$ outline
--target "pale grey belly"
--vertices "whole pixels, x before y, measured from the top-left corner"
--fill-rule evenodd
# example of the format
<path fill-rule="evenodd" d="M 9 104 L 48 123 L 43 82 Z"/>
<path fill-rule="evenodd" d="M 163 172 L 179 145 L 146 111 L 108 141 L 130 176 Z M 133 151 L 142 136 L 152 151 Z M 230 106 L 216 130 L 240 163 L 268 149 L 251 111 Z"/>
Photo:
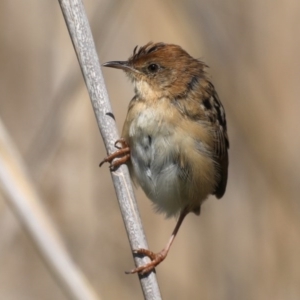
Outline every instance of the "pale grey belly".
<path fill-rule="evenodd" d="M 137 181 L 141 186 L 146 194 L 155 205 L 155 208 L 159 211 L 164 213 L 169 217 L 178 214 L 184 205 L 182 197 L 181 186 L 182 182 L 179 176 L 179 169 L 176 160 L 176 154 L 173 146 L 170 142 L 171 134 L 165 136 L 158 134 L 154 137 L 150 135 L 143 135 L 141 134 L 138 139 L 136 137 L 131 144 L 131 159 L 134 175 Z"/>

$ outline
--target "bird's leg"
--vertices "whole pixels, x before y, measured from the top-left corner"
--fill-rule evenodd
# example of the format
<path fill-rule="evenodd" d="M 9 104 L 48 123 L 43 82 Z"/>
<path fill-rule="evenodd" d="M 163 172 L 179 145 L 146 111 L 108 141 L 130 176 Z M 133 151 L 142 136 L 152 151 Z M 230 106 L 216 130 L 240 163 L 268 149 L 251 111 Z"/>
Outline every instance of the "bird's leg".
<path fill-rule="evenodd" d="M 175 227 L 169 240 L 167 244 L 160 252 L 156 253 L 153 252 L 147 249 L 142 249 L 142 248 L 134 250 L 133 251 L 134 254 L 139 254 L 147 256 L 151 259 L 151 262 L 150 262 L 143 266 L 138 267 L 130 271 L 124 272 L 127 274 L 131 274 L 138 273 L 142 274 L 142 275 L 150 272 L 165 259 L 176 236 L 183 221 L 185 217 L 189 211 L 185 209 L 181 212 L 181 213 Z"/>
<path fill-rule="evenodd" d="M 122 137 L 121 139 L 117 140 L 114 145 L 118 150 L 113 153 L 102 160 L 99 165 L 101 167 L 105 162 L 109 162 L 110 164 L 110 169 L 113 170 L 114 170 L 122 164 L 126 163 L 130 158 L 130 149 L 126 142 Z M 120 158 L 118 160 L 114 161 L 112 161 L 116 158 Z M 117 145 L 120 144 L 120 146 Z"/>

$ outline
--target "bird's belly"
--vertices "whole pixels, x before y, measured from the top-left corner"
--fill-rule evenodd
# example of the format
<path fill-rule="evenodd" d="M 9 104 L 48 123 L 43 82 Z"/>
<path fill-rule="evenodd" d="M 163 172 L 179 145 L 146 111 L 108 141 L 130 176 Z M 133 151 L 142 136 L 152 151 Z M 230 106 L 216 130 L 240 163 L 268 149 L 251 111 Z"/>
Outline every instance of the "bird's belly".
<path fill-rule="evenodd" d="M 124 135 L 130 147 L 131 163 L 131 174 L 134 180 L 141 186 L 148 197 L 154 203 L 156 210 L 165 213 L 167 217 L 178 215 L 184 208 L 199 214 L 201 203 L 206 199 L 208 195 L 214 193 L 216 173 L 215 163 L 211 154 L 209 146 L 196 135 L 195 132 L 201 133 L 201 126 L 197 127 L 192 126 L 192 130 L 186 126 L 185 119 L 179 116 L 173 117 L 178 113 L 169 106 L 163 106 L 163 100 L 161 100 L 159 109 L 144 106 L 130 120 L 129 124 L 126 128 Z"/>
<path fill-rule="evenodd" d="M 164 212 L 169 216 L 176 215 L 183 207 L 181 199 L 177 164 L 173 161 L 172 152 L 167 150 L 168 145 L 164 151 L 160 151 L 162 146 L 166 141 L 161 141 L 161 138 L 157 137 L 152 140 L 152 145 L 146 147 L 141 143 L 137 143 L 132 147 L 131 145 L 131 160 L 133 169 L 134 177 L 141 186 L 146 194 L 155 205 L 158 211 Z M 158 146 L 155 144 L 161 144 Z"/>
<path fill-rule="evenodd" d="M 131 155 L 132 170 L 133 176 L 138 183 L 143 189 L 146 194 L 155 205 L 156 210 L 164 213 L 168 216 L 172 216 L 178 214 L 185 204 L 183 203 L 180 186 L 181 184 L 178 174 L 178 165 L 176 161 L 176 148 L 172 142 L 173 132 L 172 127 L 168 126 L 165 122 L 161 122 L 157 115 L 155 115 L 150 110 L 143 113 L 131 124 L 129 132 Z"/>

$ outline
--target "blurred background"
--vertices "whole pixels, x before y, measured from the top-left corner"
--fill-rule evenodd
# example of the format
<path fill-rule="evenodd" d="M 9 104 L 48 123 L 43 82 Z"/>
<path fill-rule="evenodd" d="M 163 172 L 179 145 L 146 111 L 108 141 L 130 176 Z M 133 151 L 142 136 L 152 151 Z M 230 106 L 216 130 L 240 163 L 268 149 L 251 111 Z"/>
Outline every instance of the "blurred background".
<path fill-rule="evenodd" d="M 238 0 L 137 1 L 85 0 L 85 4 L 101 62 L 128 59 L 136 45 L 143 45 L 149 41 L 179 44 L 193 56 L 203 59 L 210 67 L 209 72 L 226 110 L 230 143 L 230 162 L 227 192 L 221 202 L 212 197 L 203 205 L 201 216 L 188 215 L 165 262 L 156 269 L 163 299 L 242 300 L 287 300 L 300 299 L 300 160 L 299 156 L 300 142 L 299 129 L 300 95 L 300 2 L 295 0 L 280 1 Z M 107 165 L 99 169 L 98 164 L 106 154 L 78 63 L 57 1 L 29 1 L 2 0 L 0 4 L 0 117 L 21 155 L 43 201 L 43 205 L 59 231 L 71 256 L 103 299 L 143 299 L 137 276 L 125 276 L 124 271 L 132 268 L 134 264 Z M 67 299 L 43 263 L 35 248 L 5 200 L 4 195 L 0 194 L 0 299 L 17 300 L 25 299 L 62 300 Z M 150 202 L 139 188 L 136 193 L 150 249 L 157 252 L 164 246 L 175 224 L 175 219 L 167 220 L 153 211 Z M 133 95 L 133 88 L 122 72 L 105 68 L 103 72 L 118 126 L 121 130 L 129 102 Z"/>

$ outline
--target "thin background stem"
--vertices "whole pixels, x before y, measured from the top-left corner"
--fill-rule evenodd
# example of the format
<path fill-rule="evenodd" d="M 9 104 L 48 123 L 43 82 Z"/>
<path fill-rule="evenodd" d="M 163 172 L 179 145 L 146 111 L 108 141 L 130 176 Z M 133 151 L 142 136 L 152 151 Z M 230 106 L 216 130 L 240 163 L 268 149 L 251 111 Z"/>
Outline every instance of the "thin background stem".
<path fill-rule="evenodd" d="M 61 7 L 77 56 L 86 84 L 99 128 L 105 144 L 108 153 L 115 151 L 114 143 L 119 137 L 113 115 L 104 81 L 90 28 L 82 2 L 79 0 L 59 0 Z M 127 166 L 123 165 L 116 171 L 111 173 L 112 178 L 124 222 L 131 247 L 131 249 L 144 248 L 148 248 L 131 183 L 128 171 Z M 140 282 L 146 300 L 161 299 L 160 293 L 155 273 L 153 272 L 146 276 L 139 276 Z M 148 257 L 140 258 L 135 257 L 135 262 L 137 267 L 150 261 Z"/>
<path fill-rule="evenodd" d="M 24 164 L 10 138 L 0 119 L 0 182 L 1 190 L 6 195 L 5 199 L 28 234 L 48 268 L 69 299 L 78 300 L 100 300 L 93 289 L 89 284 L 83 274 L 73 262 L 63 244 L 52 221 L 41 204 L 43 202 L 40 198 L 34 186 L 26 172 Z"/>

